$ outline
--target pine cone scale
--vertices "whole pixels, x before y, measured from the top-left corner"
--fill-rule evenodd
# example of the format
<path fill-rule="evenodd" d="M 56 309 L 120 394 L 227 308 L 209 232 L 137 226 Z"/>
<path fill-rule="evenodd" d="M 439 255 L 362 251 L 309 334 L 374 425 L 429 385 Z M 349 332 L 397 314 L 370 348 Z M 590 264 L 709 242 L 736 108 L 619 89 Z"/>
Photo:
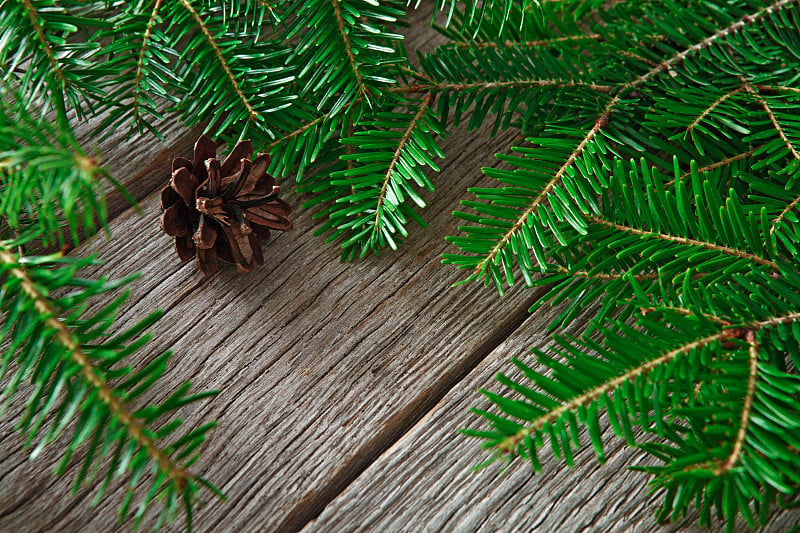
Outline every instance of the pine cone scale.
<path fill-rule="evenodd" d="M 191 235 L 187 235 L 175 237 L 175 249 L 181 261 L 188 261 L 194 257 L 196 252 L 196 247 Z"/>
<path fill-rule="evenodd" d="M 165 187 L 161 193 L 161 207 L 162 211 L 164 211 L 171 206 L 176 202 L 181 199 L 180 195 L 170 187 Z"/>
<path fill-rule="evenodd" d="M 239 186 L 236 191 L 237 196 L 246 195 L 253 192 L 259 183 L 259 177 L 264 175 L 269 164 L 269 156 L 266 154 L 260 154 L 253 162 L 249 173 L 244 181 Z M 274 178 L 269 180 L 261 182 L 266 192 L 268 188 L 270 192 L 274 192 Z"/>
<path fill-rule="evenodd" d="M 181 157 L 176 157 L 172 163 L 172 173 L 176 172 L 180 168 L 185 168 L 191 171 L 193 164 L 191 160 Z"/>
<path fill-rule="evenodd" d="M 236 172 L 222 179 L 221 189 L 225 191 L 224 196 L 226 198 L 231 198 L 235 196 L 236 190 L 240 187 L 241 183 L 249 174 L 251 170 L 251 163 L 249 159 L 241 159 L 237 167 L 235 167 Z M 225 171 L 223 166 L 223 176 Z"/>
<path fill-rule="evenodd" d="M 164 231 L 170 236 L 181 237 L 188 235 L 193 231 L 191 227 L 192 216 L 191 211 L 180 198 L 176 203 L 164 211 L 161 220 L 161 225 Z"/>
<path fill-rule="evenodd" d="M 222 163 L 221 170 L 223 175 L 231 175 L 235 173 L 239 164 L 245 160 L 249 163 L 252 158 L 253 152 L 253 147 L 250 140 L 238 142 L 229 155 Z"/>
<path fill-rule="evenodd" d="M 216 143 L 206 136 L 202 135 L 195 144 L 194 152 L 194 156 L 192 164 L 192 172 L 201 184 L 208 178 L 205 165 L 206 160 L 216 157 L 216 151 L 217 147 Z"/>
<path fill-rule="evenodd" d="M 206 223 L 206 219 L 202 214 L 199 226 L 193 237 L 195 244 L 199 249 L 203 249 L 205 250 L 213 248 L 216 242 L 217 234 L 217 230 Z"/>
<path fill-rule="evenodd" d="M 172 175 L 170 183 L 171 188 L 175 190 L 181 197 L 187 206 L 192 206 L 195 202 L 195 195 L 198 185 L 197 179 L 186 167 L 179 167 Z"/>

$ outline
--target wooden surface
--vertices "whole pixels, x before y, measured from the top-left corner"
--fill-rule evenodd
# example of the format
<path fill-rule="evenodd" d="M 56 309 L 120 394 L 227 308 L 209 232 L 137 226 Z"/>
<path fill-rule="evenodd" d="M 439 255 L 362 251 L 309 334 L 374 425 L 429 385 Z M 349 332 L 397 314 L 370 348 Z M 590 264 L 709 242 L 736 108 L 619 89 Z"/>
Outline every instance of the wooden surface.
<path fill-rule="evenodd" d="M 651 516 L 656 500 L 646 494 L 645 477 L 624 468 L 642 460 L 629 450 L 611 454 L 606 467 L 597 466 L 588 448 L 577 456 L 583 467 L 571 472 L 555 460 L 545 461 L 545 471 L 535 477 L 524 463 L 499 476 L 495 467 L 476 473 L 468 470 L 484 458 L 476 442 L 455 434 L 457 428 L 477 423 L 467 407 L 485 404 L 474 389 L 492 386 L 497 370 L 511 371 L 508 359 L 548 340 L 544 328 L 557 310 L 544 308 L 532 316 L 526 311 L 538 292 L 514 289 L 503 300 L 479 284 L 451 287 L 463 274 L 440 263 L 440 254 L 449 249 L 443 238 L 456 232 L 457 221 L 450 214 L 471 185 L 493 185 L 477 169 L 497 162 L 490 155 L 512 145 L 513 131 L 490 140 L 487 129 L 476 132 L 456 131 L 443 145 L 447 155 L 425 214 L 429 229 L 414 228 L 402 250 L 350 264 L 338 263 L 338 249 L 311 235 L 318 225 L 307 211 L 297 210 L 294 231 L 277 237 L 265 248 L 265 265 L 242 277 L 231 267 L 205 279 L 192 264 L 178 264 L 170 240 L 158 229 L 158 188 L 168 180 L 170 158 L 188 154 L 197 133 L 170 123 L 164 142 L 110 141 L 101 150 L 115 173 L 141 201 L 141 211 L 114 209 L 111 241 L 99 236 L 77 250 L 77 254 L 97 253 L 106 263 L 102 270 L 117 277 L 140 270 L 143 276 L 133 284 L 134 296 L 121 312 L 119 327 L 130 325 L 158 307 L 167 313 L 153 329 L 154 341 L 136 358 L 142 365 L 167 348 L 176 352 L 166 379 L 173 384 L 189 378 L 198 389 L 220 389 L 217 399 L 184 412 L 190 426 L 215 417 L 219 421 L 194 471 L 216 483 L 228 496 L 228 502 L 212 500 L 195 514 L 198 532 L 237 531 L 658 531 Z M 11 430 L 23 406 L 14 403 L 0 421 L 0 531 L 114 531 L 123 486 L 116 486 L 95 510 L 88 506 L 94 494 L 90 487 L 69 495 L 75 469 L 59 480 L 50 473 L 57 457 L 52 451 L 30 462 L 21 437 Z M 433 45 L 424 13 L 415 15 L 409 46 L 427 48 Z M 797 513 L 777 515 L 769 529 L 783 530 L 798 522 Z M 303 200 L 291 192 L 286 197 L 297 208 Z M 156 398 L 170 394 L 166 388 L 154 392 Z M 620 447 L 610 439 L 608 452 Z"/>

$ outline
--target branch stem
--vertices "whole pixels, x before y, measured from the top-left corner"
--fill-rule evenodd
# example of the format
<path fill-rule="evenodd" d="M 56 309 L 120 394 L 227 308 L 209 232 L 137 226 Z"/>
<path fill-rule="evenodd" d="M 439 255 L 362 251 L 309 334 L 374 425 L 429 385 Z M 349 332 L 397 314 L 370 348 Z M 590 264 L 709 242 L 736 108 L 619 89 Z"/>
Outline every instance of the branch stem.
<path fill-rule="evenodd" d="M 574 82 L 561 80 L 535 79 L 529 80 L 517 80 L 486 82 L 462 83 L 446 83 L 434 82 L 387 88 L 387 92 L 403 93 L 424 92 L 439 92 L 462 91 L 473 89 L 485 89 L 531 87 L 585 87 L 601 93 L 608 94 L 615 90 L 618 86 L 610 85 L 601 85 L 589 83 Z"/>
<path fill-rule="evenodd" d="M 746 338 L 749 344 L 748 354 L 749 356 L 748 379 L 747 387 L 741 414 L 740 424 L 731 454 L 725 462 L 714 470 L 714 474 L 718 476 L 724 475 L 734 467 L 740 458 L 746 437 L 751 415 L 756 386 L 756 382 L 758 371 L 758 362 L 759 346 L 755 338 L 755 333 L 751 330 L 747 332 Z"/>
<path fill-rule="evenodd" d="M 133 118 L 134 122 L 138 122 L 141 103 L 139 98 L 142 91 L 142 83 L 144 68 L 144 62 L 150 38 L 157 19 L 158 13 L 162 4 L 163 0 L 156 0 L 144 34 L 142 38 L 142 44 L 137 63 L 137 69 L 134 84 L 133 107 Z"/>
<path fill-rule="evenodd" d="M 341 10 L 340 3 L 341 0 L 331 0 L 334 9 L 334 13 L 337 23 L 339 31 L 348 59 L 352 71 L 355 77 L 359 90 L 359 94 L 363 97 L 367 97 L 367 89 L 363 83 L 363 80 L 354 54 L 352 50 L 352 44 L 346 30 L 344 21 Z"/>
<path fill-rule="evenodd" d="M 37 18 L 37 11 L 30 0 L 20 0 L 23 6 L 28 15 L 31 24 L 37 37 L 42 45 L 44 51 L 47 56 L 57 80 L 66 86 L 66 80 L 62 70 L 58 64 L 51 46 L 45 35 L 44 31 Z"/>
<path fill-rule="evenodd" d="M 432 95 L 428 94 L 423 100 L 405 132 L 402 137 L 388 167 L 377 202 L 376 211 L 375 222 L 372 232 L 373 237 L 378 231 L 382 208 L 385 201 L 387 188 L 392 178 L 392 175 L 406 144 L 410 139 L 414 129 L 425 111 L 432 101 Z"/>
<path fill-rule="evenodd" d="M 724 254 L 748 260 L 761 265 L 766 266 L 773 270 L 778 270 L 777 264 L 767 259 L 743 251 L 709 242 L 678 236 L 655 232 L 651 232 L 628 226 L 608 221 L 595 216 L 587 216 L 587 220 L 597 224 L 642 237 L 667 241 L 704 248 L 717 251 Z"/>

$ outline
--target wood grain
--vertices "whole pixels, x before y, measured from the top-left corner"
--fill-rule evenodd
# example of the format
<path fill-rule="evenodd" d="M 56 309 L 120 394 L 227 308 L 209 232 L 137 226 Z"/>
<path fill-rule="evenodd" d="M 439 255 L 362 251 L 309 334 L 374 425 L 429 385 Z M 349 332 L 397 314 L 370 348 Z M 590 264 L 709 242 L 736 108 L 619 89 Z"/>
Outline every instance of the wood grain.
<path fill-rule="evenodd" d="M 533 346 L 542 349 L 550 342 L 542 327 L 558 314 L 559 308 L 542 308 L 527 320 L 439 402 L 430 413 L 371 465 L 314 520 L 303 529 L 303 533 L 374 531 L 434 531 L 519 532 L 523 531 L 604 532 L 709 531 L 695 526 L 695 517 L 664 525 L 655 523 L 653 514 L 660 501 L 660 494 L 647 494 L 647 475 L 629 470 L 629 466 L 653 463 L 652 459 L 637 450 L 629 448 L 607 428 L 604 434 L 607 463 L 599 465 L 583 431 L 582 440 L 586 447 L 575 453 L 575 469 L 571 470 L 561 461 L 554 458 L 549 448 L 541 452 L 542 472 L 535 475 L 529 463 L 518 461 L 502 474 L 499 463 L 474 473 L 471 469 L 488 458 L 478 441 L 456 433 L 462 427 L 486 428 L 482 421 L 467 410 L 471 407 L 492 410 L 488 401 L 476 392 L 480 387 L 498 393 L 502 389 L 493 377 L 500 371 L 510 376 L 518 376 L 508 358 L 515 356 L 530 364 L 534 364 L 529 348 Z M 800 523 L 800 517 L 795 510 L 774 514 L 764 531 L 787 531 Z M 574 324 L 579 325 L 591 316 L 593 309 L 589 308 Z M 744 522 L 737 524 L 736 531 L 747 531 Z M 711 531 L 724 531 L 722 524 L 717 523 Z"/>
<path fill-rule="evenodd" d="M 451 157 L 437 180 L 441 188 L 433 196 L 427 214 L 429 229 L 415 229 L 401 254 L 386 254 L 354 264 L 339 264 L 337 248 L 320 244 L 310 212 L 300 212 L 294 232 L 279 237 L 267 247 L 266 265 L 247 276 L 236 276 L 232 268 L 203 279 L 192 264 L 177 265 L 168 239 L 157 229 L 158 199 L 155 193 L 143 202 L 144 217 L 129 211 L 112 223 L 113 240 L 96 239 L 80 253 L 100 252 L 106 271 L 121 275 L 140 269 L 144 274 L 134 285 L 135 300 L 122 311 L 121 325 L 129 324 L 160 306 L 168 311 L 153 331 L 156 341 L 142 356 L 146 361 L 162 349 L 173 349 L 177 355 L 166 381 L 176 384 L 189 377 L 200 388 L 218 388 L 222 394 L 206 407 L 186 413 L 191 424 L 214 417 L 220 420 L 197 471 L 217 483 L 229 495 L 228 503 L 215 501 L 198 511 L 196 519 L 201 531 L 271 530 L 298 530 L 415 422 L 450 388 L 525 318 L 533 293 L 518 290 L 502 301 L 479 286 L 450 287 L 462 274 L 440 265 L 439 255 L 448 247 L 442 238 L 456 231 L 457 221 L 450 215 L 468 186 L 489 183 L 477 170 L 493 151 L 511 143 L 512 134 L 501 135 L 490 147 L 485 132 L 456 134 L 444 144 Z M 0 473 L 0 530 L 67 531 L 102 531 L 112 527 L 121 494 L 119 487 L 92 513 L 85 512 L 92 491 L 80 491 L 76 498 L 48 498 L 41 495 L 67 494 L 68 480 L 54 480 L 47 471 L 54 456 L 27 463 L 24 451 L 17 448 L 0 462 L 11 466 Z M 21 439 L 11 434 L 2 441 L 5 450 L 21 447 Z M 8 433 L 12 420 L 5 419 L 1 431 Z M 289 195 L 290 203 L 299 204 L 299 198 Z"/>

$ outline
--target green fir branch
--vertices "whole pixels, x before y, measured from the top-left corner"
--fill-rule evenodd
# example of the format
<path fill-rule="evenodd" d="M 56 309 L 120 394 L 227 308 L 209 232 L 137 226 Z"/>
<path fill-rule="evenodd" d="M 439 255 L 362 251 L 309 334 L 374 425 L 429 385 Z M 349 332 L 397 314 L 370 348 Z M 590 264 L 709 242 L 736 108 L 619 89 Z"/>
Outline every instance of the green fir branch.
<path fill-rule="evenodd" d="M 165 401 L 135 408 L 131 405 L 163 377 L 169 352 L 139 370 L 120 365 L 123 359 L 142 348 L 149 338 L 140 333 L 161 315 L 156 313 L 129 329 L 112 335 L 108 331 L 126 294 L 90 314 L 86 310 L 91 299 L 131 281 L 86 280 L 76 277 L 77 270 L 93 260 L 67 259 L 58 256 L 21 256 L 11 249 L 22 242 L 2 241 L 0 245 L 0 279 L 2 285 L 0 307 L 7 317 L 0 339 L 6 347 L 0 366 L 0 377 L 11 376 L 1 392 L 7 402 L 26 393 L 19 386 L 26 380 L 30 381 L 26 410 L 16 428 L 27 436 L 28 447 L 38 440 L 31 456 L 36 457 L 43 448 L 59 440 L 72 420 L 78 421 L 56 471 L 59 475 L 65 472 L 73 455 L 82 447 L 84 457 L 75 482 L 76 488 L 91 480 L 102 459 L 111 459 L 96 499 L 101 498 L 112 481 L 125 471 L 132 481 L 120 510 L 120 521 L 129 519 L 128 510 L 139 489 L 138 482 L 150 471 L 149 485 L 139 499 L 133 525 L 138 527 L 151 503 L 162 502 L 157 523 L 170 522 L 183 507 L 187 522 L 187 529 L 191 529 L 192 510 L 202 486 L 219 493 L 209 482 L 192 474 L 187 470 L 199 457 L 199 448 L 212 424 L 207 424 L 189 432 L 177 432 L 183 423 L 177 418 L 163 424 L 178 408 L 214 395 L 210 393 L 189 394 L 189 383 L 181 385 Z M 66 290 L 63 297 L 53 297 L 53 292 Z M 160 430 L 152 427 L 158 419 Z"/>

